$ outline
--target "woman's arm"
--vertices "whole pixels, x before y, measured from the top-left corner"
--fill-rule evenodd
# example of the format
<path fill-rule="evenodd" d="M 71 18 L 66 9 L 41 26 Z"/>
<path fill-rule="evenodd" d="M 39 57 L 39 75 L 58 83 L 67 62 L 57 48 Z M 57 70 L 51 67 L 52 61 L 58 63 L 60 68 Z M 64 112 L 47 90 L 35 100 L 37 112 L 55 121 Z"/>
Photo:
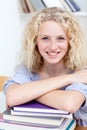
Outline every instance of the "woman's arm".
<path fill-rule="evenodd" d="M 6 101 L 9 106 L 12 106 L 24 103 L 30 101 L 39 97 L 45 94 L 54 90 L 59 89 L 63 87 L 73 83 L 76 82 L 87 83 L 87 70 L 84 70 L 71 74 L 64 75 L 52 78 L 36 81 L 31 82 L 22 84 L 17 84 L 11 85 L 7 88 L 6 93 Z"/>
<path fill-rule="evenodd" d="M 24 103 L 30 101 L 39 97 L 53 90 L 54 90 L 64 87 L 65 85 L 69 85 L 70 83 L 70 79 L 69 81 L 70 76 L 68 75 L 64 75 L 62 76 L 57 77 L 41 80 L 35 81 L 27 83 L 21 84 L 14 84 L 9 86 L 6 91 L 6 101 L 9 106 L 12 106 Z"/>
<path fill-rule="evenodd" d="M 36 99 L 37 101 L 44 104 L 52 107 L 55 108 L 67 111 L 71 113 L 73 113 L 80 108 L 84 101 L 85 101 L 85 97 L 81 92 L 75 91 L 71 91 L 59 90 L 56 90 L 52 91 Z"/>

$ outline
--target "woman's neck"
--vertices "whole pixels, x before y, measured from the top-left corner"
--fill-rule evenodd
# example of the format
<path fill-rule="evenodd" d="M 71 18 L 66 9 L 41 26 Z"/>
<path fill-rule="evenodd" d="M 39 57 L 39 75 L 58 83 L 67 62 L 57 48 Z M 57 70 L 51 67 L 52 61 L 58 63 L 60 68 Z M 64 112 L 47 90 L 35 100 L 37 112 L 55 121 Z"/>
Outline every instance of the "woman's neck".
<path fill-rule="evenodd" d="M 65 68 L 64 64 L 58 64 L 54 65 L 44 64 L 42 69 L 40 73 L 39 74 L 41 79 L 53 77 L 66 74 L 67 73 L 67 69 Z"/>

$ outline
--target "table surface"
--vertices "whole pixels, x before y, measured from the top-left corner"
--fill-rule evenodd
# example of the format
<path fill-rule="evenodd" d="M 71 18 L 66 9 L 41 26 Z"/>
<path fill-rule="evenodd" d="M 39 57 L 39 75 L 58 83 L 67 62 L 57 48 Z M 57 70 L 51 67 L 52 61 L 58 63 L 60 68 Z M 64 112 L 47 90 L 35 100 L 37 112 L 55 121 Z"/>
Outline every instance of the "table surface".
<path fill-rule="evenodd" d="M 87 127 L 78 126 L 74 129 L 77 130 L 87 130 Z M 2 117 L 3 116 L 0 112 L 0 117 Z"/>
<path fill-rule="evenodd" d="M 74 129 L 77 130 L 87 130 L 87 127 L 78 126 Z"/>

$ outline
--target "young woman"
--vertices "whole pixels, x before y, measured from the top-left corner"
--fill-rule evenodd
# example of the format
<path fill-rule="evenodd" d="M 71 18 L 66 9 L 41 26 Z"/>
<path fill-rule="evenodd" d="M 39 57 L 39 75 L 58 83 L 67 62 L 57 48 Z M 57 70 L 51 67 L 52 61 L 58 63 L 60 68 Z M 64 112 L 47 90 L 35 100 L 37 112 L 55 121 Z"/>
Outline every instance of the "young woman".
<path fill-rule="evenodd" d="M 10 79 L 5 82 L 4 87 L 4 91 L 6 95 L 6 101 L 8 106 L 12 106 L 35 100 L 44 104 L 55 108 L 60 109 L 73 113 L 78 122 L 79 125 L 87 126 L 87 72 L 86 67 L 87 63 L 86 44 L 83 40 L 83 38 L 80 27 L 77 20 L 76 19 L 72 14 L 59 8 L 55 7 L 53 8 L 47 8 L 35 13 L 31 20 L 30 21 L 26 26 L 24 33 L 24 41 L 22 45 L 21 54 L 21 62 L 16 68 L 15 75 Z"/>

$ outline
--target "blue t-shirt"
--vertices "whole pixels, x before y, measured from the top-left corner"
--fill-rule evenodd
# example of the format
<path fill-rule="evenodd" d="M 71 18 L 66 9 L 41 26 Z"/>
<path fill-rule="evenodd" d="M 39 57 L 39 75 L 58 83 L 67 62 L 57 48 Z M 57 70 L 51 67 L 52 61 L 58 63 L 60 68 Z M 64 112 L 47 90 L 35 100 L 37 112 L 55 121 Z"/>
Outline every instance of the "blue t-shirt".
<path fill-rule="evenodd" d="M 67 91 L 74 90 L 81 92 L 85 97 L 85 101 L 83 105 L 81 106 L 79 110 L 74 113 L 74 116 L 76 120 L 77 118 L 77 123 L 82 126 L 87 126 L 87 85 L 79 83 L 74 83 L 66 87 L 62 88 L 62 89 Z M 3 90 L 5 93 L 6 89 L 10 86 L 9 85 L 17 83 L 15 84 L 21 84 L 34 81 L 37 80 L 39 80 L 39 75 L 28 71 L 24 66 L 20 65 L 16 67 L 15 71 L 15 75 L 11 78 L 6 81 L 3 86 Z"/>

